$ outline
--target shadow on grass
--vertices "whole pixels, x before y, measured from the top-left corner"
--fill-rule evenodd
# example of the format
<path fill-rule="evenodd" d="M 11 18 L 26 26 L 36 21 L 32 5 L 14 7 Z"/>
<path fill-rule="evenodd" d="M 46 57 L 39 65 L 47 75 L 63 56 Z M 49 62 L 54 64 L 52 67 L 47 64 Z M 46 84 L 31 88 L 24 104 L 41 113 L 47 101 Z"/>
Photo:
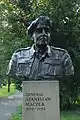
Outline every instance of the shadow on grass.
<path fill-rule="evenodd" d="M 80 107 L 77 107 L 73 108 L 73 110 L 69 110 L 61 111 L 61 120 L 80 120 Z"/>

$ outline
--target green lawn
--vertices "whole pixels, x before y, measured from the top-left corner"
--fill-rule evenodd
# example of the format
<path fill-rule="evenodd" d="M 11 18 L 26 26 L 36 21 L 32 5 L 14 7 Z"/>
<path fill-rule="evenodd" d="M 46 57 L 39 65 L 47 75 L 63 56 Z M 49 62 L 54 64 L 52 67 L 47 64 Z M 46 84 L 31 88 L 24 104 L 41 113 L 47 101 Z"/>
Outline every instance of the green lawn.
<path fill-rule="evenodd" d="M 14 84 L 11 84 L 10 91 L 8 94 L 8 86 L 2 86 L 2 88 L 0 88 L 0 97 L 6 97 L 14 93 L 15 93 L 16 90 Z"/>
<path fill-rule="evenodd" d="M 61 120 L 80 120 L 80 111 L 78 110 L 79 111 L 76 110 L 74 111 L 65 111 L 61 112 Z"/>

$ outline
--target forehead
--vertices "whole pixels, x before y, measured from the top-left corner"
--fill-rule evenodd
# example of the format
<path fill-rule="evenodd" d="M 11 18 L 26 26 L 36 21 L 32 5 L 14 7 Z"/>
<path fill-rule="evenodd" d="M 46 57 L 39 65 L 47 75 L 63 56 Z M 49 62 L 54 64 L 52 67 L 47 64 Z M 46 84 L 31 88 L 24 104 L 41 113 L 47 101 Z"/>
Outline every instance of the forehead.
<path fill-rule="evenodd" d="M 36 28 L 50 28 L 50 26 L 46 24 L 38 24 Z"/>

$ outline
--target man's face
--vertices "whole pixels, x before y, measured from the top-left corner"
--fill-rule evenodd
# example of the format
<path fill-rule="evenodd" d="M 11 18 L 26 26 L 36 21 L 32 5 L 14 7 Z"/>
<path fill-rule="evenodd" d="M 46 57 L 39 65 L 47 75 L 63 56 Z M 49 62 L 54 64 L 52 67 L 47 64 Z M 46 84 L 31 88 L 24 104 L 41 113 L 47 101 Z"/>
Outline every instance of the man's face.
<path fill-rule="evenodd" d="M 33 36 L 34 43 L 35 43 L 37 47 L 42 49 L 46 47 L 49 43 L 50 39 L 50 27 L 48 25 L 42 24 L 38 24 L 35 31 L 34 32 L 32 38 Z"/>

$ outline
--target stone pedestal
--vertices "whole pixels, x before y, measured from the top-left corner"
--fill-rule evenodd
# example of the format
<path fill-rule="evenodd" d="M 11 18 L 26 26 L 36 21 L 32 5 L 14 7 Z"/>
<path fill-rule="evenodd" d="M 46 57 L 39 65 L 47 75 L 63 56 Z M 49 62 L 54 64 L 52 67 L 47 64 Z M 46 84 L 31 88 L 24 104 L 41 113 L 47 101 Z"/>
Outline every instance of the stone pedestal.
<path fill-rule="evenodd" d="M 59 82 L 57 81 L 23 81 L 23 98 L 22 113 L 22 120 L 60 120 L 60 116 L 59 103 Z"/>

